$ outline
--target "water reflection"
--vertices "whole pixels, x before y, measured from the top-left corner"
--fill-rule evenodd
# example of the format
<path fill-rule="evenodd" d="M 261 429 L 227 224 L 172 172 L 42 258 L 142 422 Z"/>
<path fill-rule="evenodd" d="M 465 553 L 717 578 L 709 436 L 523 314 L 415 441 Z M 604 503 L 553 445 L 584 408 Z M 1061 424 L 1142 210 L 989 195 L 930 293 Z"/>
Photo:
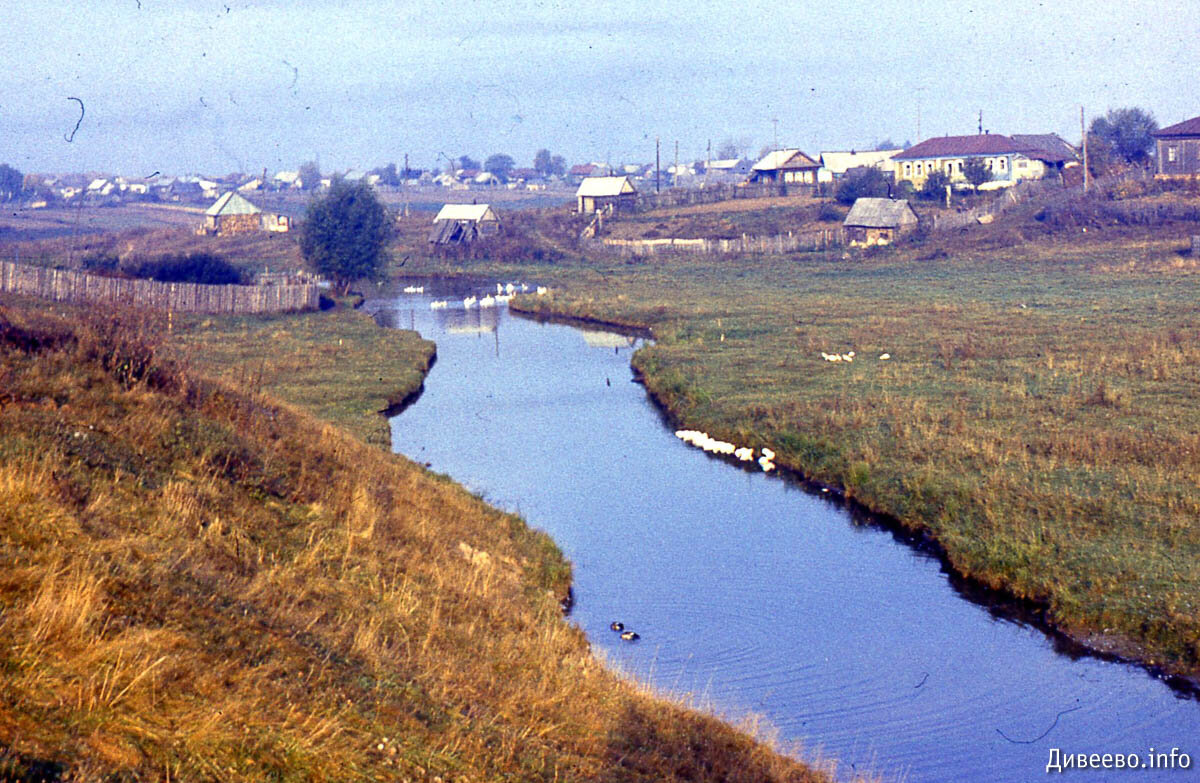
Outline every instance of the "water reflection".
<path fill-rule="evenodd" d="M 1181 746 L 1200 734 L 1200 709 L 1139 669 L 1101 659 L 1060 654 L 1061 639 L 1042 633 L 1018 606 L 1005 606 L 982 594 L 963 600 L 970 587 L 948 577 L 936 551 L 911 536 L 849 512 L 840 501 L 707 455 L 680 443 L 633 379 L 628 365 L 638 340 L 510 317 L 506 312 L 429 311 L 427 297 L 373 303 L 386 323 L 411 324 L 438 343 L 439 359 L 419 403 L 392 421 L 394 447 L 550 532 L 575 565 L 576 602 L 572 617 L 611 664 L 663 689 L 703 695 L 718 712 L 737 718 L 749 710 L 763 715 L 789 740 L 839 759 L 844 767 L 923 781 L 1012 781 L 1043 777 L 1049 747 L 1080 752 L 1145 752 L 1150 747 Z M 613 619 L 642 634 L 636 644 L 624 643 L 608 628 Z M 1165 771 L 1142 770 L 1139 780 L 1165 779 Z M 1105 779 L 1079 771 L 1081 780 Z"/>

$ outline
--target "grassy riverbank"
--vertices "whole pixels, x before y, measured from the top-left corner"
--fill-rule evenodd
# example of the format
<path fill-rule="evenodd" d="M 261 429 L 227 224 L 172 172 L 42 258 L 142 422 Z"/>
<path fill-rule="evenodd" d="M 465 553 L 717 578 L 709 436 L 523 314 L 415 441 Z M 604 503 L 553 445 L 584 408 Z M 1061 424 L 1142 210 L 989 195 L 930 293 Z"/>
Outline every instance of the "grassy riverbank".
<path fill-rule="evenodd" d="M 1000 242 L 893 250 L 859 256 L 804 254 L 789 258 L 660 258 L 647 262 L 597 259 L 587 267 L 542 268 L 542 278 L 558 282 L 550 297 L 520 299 L 521 308 L 649 327 L 659 340 L 634 358 L 649 387 L 677 420 L 733 442 L 772 446 L 783 463 L 838 487 L 869 507 L 935 534 L 956 569 L 975 580 L 1045 604 L 1052 623 L 1094 646 L 1194 675 L 1200 671 L 1200 378 L 1199 260 L 1180 253 L 1183 241 L 1126 238 L 1082 244 L 1050 240 L 1012 247 Z M 855 362 L 829 363 L 820 354 L 853 351 Z"/>
<path fill-rule="evenodd" d="M 594 662 L 581 635 L 561 620 L 558 604 L 570 570 L 551 541 L 450 483 L 311 415 L 355 371 L 378 379 L 380 369 L 356 370 L 358 314 L 317 314 L 280 319 L 174 323 L 174 338 L 159 333 L 157 324 L 119 313 L 120 324 L 82 311 L 0 299 L 0 744 L 0 778 L 282 780 L 819 780 L 818 776 L 717 721 L 639 693 Z M 386 382 L 332 405 L 361 434 L 363 412 L 383 406 Z M 391 334 L 411 349 L 399 363 L 419 368 L 428 344 Z M 330 374 L 299 378 L 299 355 L 326 361 Z M 257 392 L 268 389 L 292 399 L 294 406 Z M 223 379 L 205 377 L 202 368 L 223 367 Z M 397 374 L 386 394 L 406 384 Z M 168 356 L 192 357 L 188 368 Z"/>
<path fill-rule="evenodd" d="M 367 314 L 340 307 L 329 311 L 303 315 L 211 317 L 189 315 L 176 317 L 168 349 L 180 361 L 188 363 L 206 375 L 221 377 L 241 388 L 286 400 L 374 445 L 390 448 L 390 432 L 381 410 L 400 403 L 417 393 L 435 356 L 436 345 L 409 331 L 379 328 Z"/>

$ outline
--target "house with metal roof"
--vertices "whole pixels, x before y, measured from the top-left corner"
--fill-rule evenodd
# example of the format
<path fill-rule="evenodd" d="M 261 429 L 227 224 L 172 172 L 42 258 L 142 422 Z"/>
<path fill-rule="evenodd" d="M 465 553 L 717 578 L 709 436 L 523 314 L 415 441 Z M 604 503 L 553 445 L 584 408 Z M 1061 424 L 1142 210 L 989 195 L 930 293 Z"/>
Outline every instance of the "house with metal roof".
<path fill-rule="evenodd" d="M 501 227 L 499 218 L 489 204 L 444 204 L 435 217 L 428 241 L 435 245 L 449 245 L 470 243 L 499 233 Z"/>
<path fill-rule="evenodd" d="M 1192 177 L 1200 175 L 1200 116 L 1158 130 L 1152 133 L 1156 146 L 1156 176 L 1175 177 L 1179 176 Z"/>
<path fill-rule="evenodd" d="M 586 214 L 606 209 L 614 211 L 628 211 L 636 206 L 637 192 L 629 176 L 605 176 L 603 177 L 587 177 L 580 182 L 576 194 L 579 213 Z"/>
<path fill-rule="evenodd" d="M 752 166 L 750 182 L 773 182 L 785 184 L 794 184 L 815 185 L 820 164 L 798 149 L 781 149 L 769 153 Z"/>
<path fill-rule="evenodd" d="M 250 202 L 236 191 L 229 191 L 218 198 L 206 211 L 204 232 L 220 235 L 228 235 L 253 232 L 261 230 L 261 209 Z"/>
<path fill-rule="evenodd" d="M 985 133 L 976 135 L 937 137 L 928 139 L 893 156 L 897 181 L 908 181 L 919 189 L 933 172 L 944 172 L 952 183 L 967 182 L 962 170 L 967 160 L 980 158 L 991 173 L 992 180 L 980 186 L 981 190 L 1009 187 L 1024 179 L 1041 179 L 1047 172 L 1047 164 L 1040 158 L 1047 157 L 1044 153 L 1005 135 Z"/>
<path fill-rule="evenodd" d="M 219 197 L 205 212 L 205 222 L 198 232 L 221 236 L 255 232 L 262 230 L 277 232 L 286 232 L 291 229 L 289 216 L 264 212 L 236 191 L 231 190 Z"/>
<path fill-rule="evenodd" d="M 845 151 L 822 152 L 819 156 L 821 167 L 818 171 L 818 181 L 828 182 L 840 179 L 851 169 L 860 168 L 876 168 L 888 175 L 894 174 L 893 157 L 904 150 L 898 149 L 891 150 Z"/>
<path fill-rule="evenodd" d="M 902 235 L 915 229 L 918 224 L 918 217 L 912 209 L 907 200 L 895 200 L 886 198 L 864 197 L 856 200 L 843 223 L 847 244 L 863 246 L 890 244 Z"/>

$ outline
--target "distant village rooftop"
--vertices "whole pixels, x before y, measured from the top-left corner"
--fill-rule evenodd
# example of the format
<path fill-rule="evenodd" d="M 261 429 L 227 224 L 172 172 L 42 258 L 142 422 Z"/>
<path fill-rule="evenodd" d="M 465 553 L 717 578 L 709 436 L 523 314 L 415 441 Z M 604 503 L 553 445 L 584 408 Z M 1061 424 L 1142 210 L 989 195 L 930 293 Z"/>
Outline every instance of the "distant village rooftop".
<path fill-rule="evenodd" d="M 912 160 L 935 157 L 976 156 L 983 155 L 1001 155 L 1026 152 L 1029 148 L 1004 135 L 986 133 L 973 135 L 936 137 L 925 140 L 894 156 L 895 160 Z"/>

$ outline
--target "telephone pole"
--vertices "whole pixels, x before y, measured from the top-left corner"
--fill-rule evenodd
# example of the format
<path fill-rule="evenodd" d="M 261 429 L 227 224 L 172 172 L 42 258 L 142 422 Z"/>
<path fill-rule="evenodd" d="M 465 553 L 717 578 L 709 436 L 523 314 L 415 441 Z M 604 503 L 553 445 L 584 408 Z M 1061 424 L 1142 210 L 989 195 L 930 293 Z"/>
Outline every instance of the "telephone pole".
<path fill-rule="evenodd" d="M 674 170 L 673 187 L 677 188 L 679 181 L 678 149 L 679 145 L 678 140 L 675 140 L 674 149 Z"/>
<path fill-rule="evenodd" d="M 1085 126 L 1085 121 L 1084 117 L 1085 113 L 1084 107 L 1081 104 L 1080 111 L 1080 121 L 1081 129 L 1083 165 L 1083 189 L 1085 193 L 1089 190 L 1090 180 L 1088 153 L 1088 137 Z"/>
<path fill-rule="evenodd" d="M 915 91 L 917 95 L 916 110 L 916 143 L 920 143 L 922 139 L 921 133 L 922 107 L 921 102 L 922 94 L 926 87 L 916 87 Z"/>
<path fill-rule="evenodd" d="M 660 192 L 660 150 L 661 152 L 660 138 L 656 136 L 656 153 L 655 176 L 655 187 L 656 193 Z"/>

